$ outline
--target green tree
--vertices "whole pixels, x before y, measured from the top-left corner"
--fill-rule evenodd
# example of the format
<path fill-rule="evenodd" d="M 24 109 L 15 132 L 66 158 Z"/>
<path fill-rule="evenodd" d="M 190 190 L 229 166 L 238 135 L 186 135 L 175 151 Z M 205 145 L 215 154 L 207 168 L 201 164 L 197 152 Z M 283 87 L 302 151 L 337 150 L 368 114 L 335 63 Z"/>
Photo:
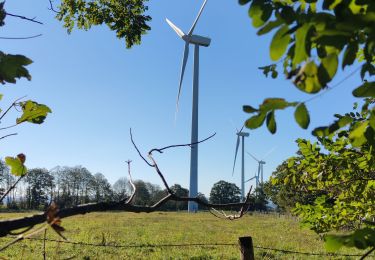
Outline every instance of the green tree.
<path fill-rule="evenodd" d="M 277 205 L 279 211 L 286 212 L 290 212 L 295 207 L 296 203 L 305 204 L 310 204 L 314 202 L 317 197 L 327 193 L 324 191 L 314 191 L 294 189 L 288 185 L 285 185 L 281 180 L 280 182 L 272 181 L 268 181 L 263 184 L 263 189 L 267 199 L 271 199 L 270 200 Z M 285 161 L 280 165 L 278 166 L 271 176 L 271 180 L 275 180 L 277 179 L 282 180 L 287 177 L 290 173 L 291 169 L 288 167 L 288 163 Z"/>
<path fill-rule="evenodd" d="M 54 184 L 53 176 L 45 169 L 37 168 L 30 169 L 24 181 L 28 184 L 26 198 L 27 204 L 29 209 L 36 209 L 45 208 L 50 200 L 51 196 L 51 192 L 53 188 Z"/>
<path fill-rule="evenodd" d="M 213 203 L 219 204 L 234 203 L 239 202 L 241 198 L 241 193 L 239 187 L 237 187 L 234 183 L 230 183 L 223 180 L 221 180 L 213 185 L 213 186 L 210 193 L 210 202 Z"/>

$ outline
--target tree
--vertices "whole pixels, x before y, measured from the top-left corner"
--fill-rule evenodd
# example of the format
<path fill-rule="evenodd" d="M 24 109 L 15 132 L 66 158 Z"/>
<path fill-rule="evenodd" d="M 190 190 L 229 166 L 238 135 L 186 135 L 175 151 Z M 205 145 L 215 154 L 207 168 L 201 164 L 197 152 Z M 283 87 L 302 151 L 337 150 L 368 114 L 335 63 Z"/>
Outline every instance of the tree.
<path fill-rule="evenodd" d="M 321 153 L 317 147 L 304 140 L 298 141 L 302 158 L 290 160 L 290 164 L 297 163 L 301 171 L 296 174 L 289 174 L 283 179 L 285 186 L 297 182 L 302 190 L 328 192 L 327 196 L 319 196 L 313 205 L 297 206 L 297 211 L 316 232 L 326 231 L 348 224 L 349 218 L 354 216 L 363 218 L 373 217 L 372 200 L 363 195 L 375 197 L 367 192 L 373 188 L 374 177 L 367 175 L 375 170 L 370 162 L 374 156 L 373 150 L 375 145 L 375 108 L 373 100 L 375 96 L 375 82 L 372 77 L 375 73 L 375 1 L 371 0 L 284 0 L 238 0 L 243 5 L 250 3 L 249 13 L 254 27 L 259 28 L 257 35 L 263 35 L 275 30 L 270 47 L 270 58 L 277 63 L 260 68 L 266 76 L 270 74 L 274 78 L 278 76 L 277 64 L 282 61 L 284 74 L 299 90 L 311 94 L 316 94 L 327 89 L 329 84 L 335 76 L 339 66 L 343 69 L 356 63 L 361 63 L 360 76 L 364 83 L 360 86 L 355 86 L 352 92 L 353 96 L 364 99 L 364 104 L 359 114 L 334 115 L 338 118 L 331 125 L 315 128 L 312 133 L 317 137 L 321 145 L 330 152 L 327 156 Z M 281 98 L 268 98 L 257 108 L 250 106 L 243 106 L 245 113 L 254 114 L 244 124 L 252 130 L 264 124 L 273 135 L 277 129 L 275 111 L 295 106 L 294 118 L 302 128 L 307 129 L 310 123 L 310 118 L 305 102 L 289 102 Z M 363 249 L 369 247 L 375 248 L 375 231 L 371 220 L 372 226 L 365 229 L 358 229 L 351 235 L 344 237 L 327 236 L 329 249 L 336 249 L 342 245 L 353 246 Z M 337 188 L 342 184 L 347 190 L 340 192 Z M 330 167 L 338 167 L 338 170 L 332 168 L 321 171 L 326 165 Z M 344 139 L 340 136 L 339 129 L 344 129 Z M 336 149 L 346 153 L 341 157 Z M 315 154 L 316 159 L 307 154 Z M 357 201 L 356 196 L 363 199 Z M 315 163 L 310 166 L 310 161 Z"/>
<path fill-rule="evenodd" d="M 270 47 L 270 56 L 273 61 L 282 62 L 284 73 L 287 79 L 292 79 L 293 83 L 299 90 L 311 94 L 315 94 L 327 89 L 329 83 L 335 76 L 341 61 L 342 69 L 357 62 L 361 64 L 361 77 L 365 82 L 353 90 L 353 96 L 362 98 L 375 97 L 375 82 L 364 80 L 368 74 L 369 78 L 375 74 L 374 58 L 375 50 L 375 2 L 371 0 L 344 0 L 340 1 L 324 0 L 320 1 L 290 0 L 283 1 L 273 0 L 239 0 L 240 4 L 244 5 L 251 2 L 249 13 L 254 27 L 259 28 L 258 35 L 263 35 L 275 30 Z M 276 133 L 275 111 L 295 106 L 295 120 L 304 130 L 309 126 L 310 118 L 305 102 L 289 102 L 280 98 L 268 98 L 257 108 L 250 106 L 244 106 L 243 109 L 246 113 L 255 114 L 246 121 L 246 126 L 251 129 L 258 128 L 265 122 L 270 133 Z M 375 114 L 371 113 L 361 122 L 357 122 L 350 137 L 351 142 L 358 146 L 367 142 L 373 142 L 375 127 L 372 123 L 375 119 Z M 327 136 L 339 128 L 345 127 L 351 122 L 343 120 L 339 120 L 330 126 L 317 128 L 312 132 L 316 136 Z M 274 78 L 278 76 L 277 64 L 261 67 L 266 77 L 270 72 Z"/>
<path fill-rule="evenodd" d="M 93 185 L 95 194 L 95 201 L 97 202 L 106 201 L 110 201 L 113 195 L 113 193 L 111 187 L 111 186 L 108 181 L 103 174 L 99 173 L 96 173 L 94 176 L 94 181 Z"/>
<path fill-rule="evenodd" d="M 129 180 L 127 178 L 123 177 L 122 177 L 115 182 L 112 187 L 114 195 L 116 199 L 117 200 L 121 200 L 126 198 L 130 196 L 131 192 L 131 188 L 129 184 Z"/>
<path fill-rule="evenodd" d="M 183 210 L 187 210 L 188 205 L 187 201 L 168 201 L 163 208 L 167 210 L 177 210 L 175 211 Z M 180 197 L 188 197 L 189 194 L 189 190 L 185 188 L 184 188 L 179 184 L 174 184 L 174 185 L 170 187 L 170 188 L 174 194 Z M 164 191 L 165 194 L 168 191 Z"/>
<path fill-rule="evenodd" d="M 302 219 L 303 223 L 318 233 L 325 233 L 333 229 L 350 228 L 357 230 L 350 235 L 342 236 L 326 236 L 327 248 L 331 250 L 337 250 L 341 245 L 354 246 L 362 249 L 375 246 L 375 230 L 373 229 L 375 212 L 375 160 L 372 144 L 361 145 L 360 149 L 351 145 L 350 136 L 352 128 L 356 127 L 357 122 L 363 120 L 371 111 L 361 109 L 361 113 L 357 112 L 348 114 L 353 120 L 348 129 L 343 130 L 332 136 L 318 139 L 316 143 L 301 139 L 297 140 L 299 148 L 298 155 L 287 159 L 287 174 L 275 176 L 271 180 L 274 185 L 286 185 L 288 189 L 302 193 L 306 192 L 316 196 L 313 201 L 301 201 L 297 202 L 293 211 Z"/>
<path fill-rule="evenodd" d="M 29 170 L 29 171 L 24 181 L 28 184 L 27 191 L 27 195 L 26 199 L 27 203 L 29 209 L 35 209 L 46 208 L 51 198 L 51 192 L 53 188 L 54 184 L 53 176 L 45 169 L 37 168 Z"/>
<path fill-rule="evenodd" d="M 320 191 L 296 190 L 280 181 L 273 181 L 277 179 L 282 180 L 287 177 L 290 173 L 290 169 L 286 160 L 280 165 L 278 166 L 271 176 L 272 181 L 268 181 L 263 184 L 263 189 L 266 196 L 270 200 L 278 206 L 278 210 L 285 212 L 290 212 L 295 207 L 296 203 L 306 204 L 310 204 L 314 202 L 317 197 L 327 193 Z"/>
<path fill-rule="evenodd" d="M 239 202 L 241 198 L 240 196 L 241 194 L 239 187 L 237 187 L 234 183 L 230 183 L 222 180 L 213 185 L 213 186 L 210 193 L 210 202 L 213 203 L 220 203 L 224 204 L 231 203 Z"/>
<path fill-rule="evenodd" d="M 148 189 L 147 190 L 147 185 L 144 181 L 140 180 L 133 181 L 136 188 L 135 197 L 133 201 L 134 204 L 137 205 L 142 205 L 142 206 L 146 205 L 150 205 L 151 195 Z"/>

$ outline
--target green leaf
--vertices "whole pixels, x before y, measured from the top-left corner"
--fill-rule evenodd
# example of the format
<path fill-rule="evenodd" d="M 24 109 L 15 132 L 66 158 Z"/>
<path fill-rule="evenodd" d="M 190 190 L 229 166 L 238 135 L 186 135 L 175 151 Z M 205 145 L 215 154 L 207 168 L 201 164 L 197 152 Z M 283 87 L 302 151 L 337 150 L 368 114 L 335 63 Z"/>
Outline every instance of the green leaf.
<path fill-rule="evenodd" d="M 352 92 L 353 96 L 358 97 L 375 97 L 375 82 L 365 82 L 364 84 L 357 88 Z"/>
<path fill-rule="evenodd" d="M 28 71 L 25 67 L 26 66 L 32 63 L 32 61 L 26 57 L 22 55 L 16 55 L 6 54 L 0 51 L 0 83 L 5 84 L 6 82 L 11 83 L 16 83 L 16 79 L 19 79 L 23 77 L 29 80 L 31 80 L 31 76 Z"/>
<path fill-rule="evenodd" d="M 278 27 L 283 24 L 283 21 L 280 19 L 276 19 L 278 20 L 268 22 L 266 25 L 259 30 L 258 29 L 257 35 L 262 35 L 266 34 L 272 30 Z"/>
<path fill-rule="evenodd" d="M 274 111 L 272 111 L 268 113 L 267 118 L 267 122 L 266 120 L 268 130 L 273 134 L 276 133 L 276 129 L 277 129 L 274 113 Z"/>
<path fill-rule="evenodd" d="M 270 51 L 270 56 L 273 61 L 276 61 L 280 59 L 284 54 L 290 42 L 291 38 L 289 34 L 287 34 L 288 29 L 290 28 L 286 25 L 285 25 L 279 29 L 274 36 L 271 42 Z"/>
<path fill-rule="evenodd" d="M 367 128 L 369 124 L 369 121 L 363 121 L 365 122 L 361 122 L 355 129 L 350 132 L 349 138 L 351 139 L 352 143 L 353 146 L 358 147 L 364 144 L 366 141 L 365 133 Z"/>
<path fill-rule="evenodd" d="M 16 176 L 21 176 L 26 174 L 27 170 L 27 169 L 24 165 L 24 164 L 19 157 L 5 157 L 5 162 L 10 168 L 11 173 Z"/>
<path fill-rule="evenodd" d="M 321 63 L 318 69 L 318 75 L 319 81 L 322 86 L 326 86 L 326 84 L 332 80 L 335 75 L 337 71 L 338 65 L 338 58 L 336 54 L 337 53 L 332 53 L 325 57 L 326 58 L 321 59 Z"/>
<path fill-rule="evenodd" d="M 302 104 L 298 105 L 296 109 L 294 114 L 296 122 L 300 125 L 301 128 L 306 129 L 308 128 L 310 121 L 310 119 L 308 111 L 304 103 L 300 103 Z"/>
<path fill-rule="evenodd" d="M 252 0 L 239 0 L 239 4 L 241 5 L 245 5 L 251 1 Z"/>
<path fill-rule="evenodd" d="M 308 58 L 308 55 L 306 51 L 307 36 L 311 26 L 311 24 L 307 23 L 306 23 L 296 31 L 295 36 L 296 34 L 295 47 L 296 45 L 293 60 L 292 62 L 294 66 L 304 61 Z"/>
<path fill-rule="evenodd" d="M 244 105 L 243 107 L 243 111 L 247 113 L 253 113 L 258 111 L 258 109 L 252 108 L 254 107 L 248 105 Z"/>
<path fill-rule="evenodd" d="M 259 27 L 265 24 L 271 16 L 273 10 L 272 5 L 268 4 L 265 4 L 263 0 L 254 0 L 250 7 L 249 11 L 249 15 L 252 19 L 252 23 L 255 28 Z"/>
<path fill-rule="evenodd" d="M 339 237 L 332 235 L 326 235 L 324 238 L 325 242 L 324 247 L 325 245 L 325 249 L 329 252 L 334 252 L 338 250 L 343 246 L 342 239 Z"/>
<path fill-rule="evenodd" d="M 266 113 L 261 113 L 259 114 L 254 116 L 249 119 L 245 122 L 245 126 L 248 128 L 253 129 L 255 129 L 261 126 L 264 122 L 266 117 Z"/>
<path fill-rule="evenodd" d="M 301 90 L 308 93 L 316 93 L 320 91 L 322 87 L 318 79 L 318 68 L 314 61 L 309 61 L 311 62 L 306 63 L 302 69 L 298 72 L 298 74 L 294 80 L 294 84 Z"/>
<path fill-rule="evenodd" d="M 342 69 L 343 69 L 348 65 L 352 65 L 354 62 L 357 56 L 358 49 L 358 44 L 354 42 L 348 45 L 344 53 L 344 56 L 342 64 Z"/>
<path fill-rule="evenodd" d="M 298 103 L 294 102 L 287 102 L 285 99 L 281 98 L 268 98 L 263 101 L 263 104 L 260 105 L 259 110 L 263 112 L 267 112 L 273 110 L 281 110 L 291 106 L 294 106 Z"/>
<path fill-rule="evenodd" d="M 32 101 L 28 101 L 22 102 L 21 105 L 23 112 L 22 116 L 19 118 L 17 118 L 16 123 L 19 124 L 24 122 L 28 122 L 36 124 L 40 124 L 43 123 L 48 113 L 52 113 L 51 112 L 50 108 L 45 105 Z"/>

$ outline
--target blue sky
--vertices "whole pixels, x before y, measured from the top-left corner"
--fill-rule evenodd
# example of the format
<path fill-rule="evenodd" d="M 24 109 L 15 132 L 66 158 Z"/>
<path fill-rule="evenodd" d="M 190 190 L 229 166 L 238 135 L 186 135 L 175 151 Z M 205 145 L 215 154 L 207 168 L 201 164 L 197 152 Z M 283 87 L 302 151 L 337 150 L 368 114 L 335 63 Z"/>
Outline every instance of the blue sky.
<path fill-rule="evenodd" d="M 188 31 L 203 1 L 184 0 L 176 1 L 150 1 L 148 14 L 152 16 L 151 31 L 143 37 L 141 45 L 127 50 L 123 41 L 118 39 L 105 26 L 93 28 L 89 32 L 75 30 L 70 36 L 48 9 L 48 1 L 25 1 L 15 0 L 6 2 L 7 12 L 38 18 L 45 25 L 40 25 L 9 17 L 0 36 L 16 37 L 43 33 L 42 37 L 25 41 L 1 41 L 3 52 L 15 54 L 24 54 L 35 62 L 28 68 L 33 77 L 32 81 L 21 80 L 16 84 L 2 86 L 3 99 L 2 108 L 23 95 L 49 106 L 53 112 L 43 125 L 22 125 L 7 132 L 17 132 L 18 136 L 5 139 L 1 142 L 2 156 L 15 155 L 21 152 L 26 153 L 28 167 L 42 167 L 50 169 L 57 165 L 64 166 L 82 165 L 93 173 L 102 172 L 112 183 L 127 174 L 126 160 L 131 158 L 133 177 L 161 185 L 156 173 L 141 160 L 130 142 L 129 128 L 133 129 L 134 139 L 144 154 L 150 149 L 175 144 L 188 143 L 190 139 L 192 82 L 192 48 L 184 80 L 178 116 L 175 123 L 175 106 L 183 48 L 183 43 L 165 22 L 166 16 L 183 30 Z M 258 37 L 247 14 L 247 7 L 240 6 L 236 1 L 210 0 L 194 32 L 212 38 L 211 46 L 200 50 L 199 138 L 204 138 L 216 132 L 214 138 L 199 146 L 199 190 L 208 196 L 213 184 L 221 179 L 240 185 L 240 161 L 238 161 L 234 177 L 232 172 L 236 135 L 235 127 L 240 128 L 248 116 L 241 111 L 244 104 L 256 106 L 268 97 L 281 97 L 291 101 L 304 100 L 311 96 L 299 91 L 282 76 L 275 80 L 265 77 L 257 68 L 271 63 L 268 52 L 271 36 Z M 294 140 L 300 137 L 313 139 L 310 133 L 313 128 L 332 122 L 334 113 L 350 112 L 354 100 L 350 91 L 361 82 L 357 74 L 326 94 L 307 104 L 312 117 L 309 130 L 301 130 L 294 121 L 292 109 L 276 113 L 278 132 L 272 136 L 264 127 L 250 132 L 250 136 L 246 140 L 246 150 L 261 159 L 270 149 L 276 149 L 266 158 L 265 173 L 266 179 L 283 160 L 293 155 L 297 149 Z M 178 148 L 155 156 L 169 183 L 179 183 L 185 187 L 189 187 L 189 148 Z M 245 156 L 246 178 L 253 176 L 257 166 L 255 160 Z M 355 67 L 339 73 L 332 84 L 338 82 Z M 16 114 L 11 114 L 1 124 L 5 126 L 14 122 Z"/>

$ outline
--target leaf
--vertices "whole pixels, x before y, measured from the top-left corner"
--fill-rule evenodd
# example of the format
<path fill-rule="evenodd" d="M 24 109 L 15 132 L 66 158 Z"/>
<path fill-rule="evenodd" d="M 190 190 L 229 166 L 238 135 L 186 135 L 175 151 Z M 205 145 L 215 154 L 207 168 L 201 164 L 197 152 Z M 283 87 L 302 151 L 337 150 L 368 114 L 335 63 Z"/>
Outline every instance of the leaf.
<path fill-rule="evenodd" d="M 364 135 L 369 124 L 369 121 L 363 121 L 365 122 L 361 122 L 355 129 L 350 132 L 349 138 L 351 139 L 352 143 L 353 146 L 358 147 L 362 145 L 366 142 L 366 138 L 365 135 Z"/>
<path fill-rule="evenodd" d="M 28 58 L 22 55 L 16 55 L 6 54 L 0 51 L 0 83 L 5 84 L 6 82 L 11 83 L 16 83 L 16 79 L 18 78 L 19 79 L 23 77 L 29 80 L 31 80 L 31 76 L 28 71 L 25 67 L 26 66 L 32 63 L 32 61 Z"/>
<path fill-rule="evenodd" d="M 358 97 L 375 97 L 375 82 L 365 82 L 364 84 L 357 88 L 352 92 L 353 96 Z"/>
<path fill-rule="evenodd" d="M 298 73 L 293 82 L 297 87 L 298 88 L 303 91 L 309 93 L 316 93 L 320 91 L 322 87 L 318 79 L 318 68 L 314 61 L 310 61 L 304 65 Z"/>
<path fill-rule="evenodd" d="M 273 10 L 272 5 L 268 4 L 264 4 L 264 0 L 254 0 L 249 9 L 249 15 L 252 19 L 252 23 L 255 28 L 259 27 L 265 24 L 271 16 Z"/>
<path fill-rule="evenodd" d="M 19 124 L 24 122 L 28 122 L 36 124 L 40 124 L 43 123 L 45 118 L 46 118 L 47 114 L 52 112 L 48 106 L 32 101 L 28 101 L 22 102 L 21 105 L 23 112 L 22 116 L 19 118 L 17 118 L 16 123 Z"/>
<path fill-rule="evenodd" d="M 276 61 L 280 59 L 284 54 L 290 42 L 291 38 L 289 34 L 286 34 L 289 29 L 290 28 L 286 25 L 285 25 L 279 29 L 273 37 L 270 48 L 270 56 L 273 61 Z"/>
<path fill-rule="evenodd" d="M 27 169 L 24 165 L 24 159 L 22 162 L 22 156 L 25 156 L 22 154 L 20 154 L 16 157 L 5 157 L 5 162 L 10 168 L 11 173 L 16 176 L 22 176 L 26 174 L 27 170 Z"/>
<path fill-rule="evenodd" d="M 267 118 L 267 122 L 266 120 L 268 130 L 273 134 L 276 133 L 276 129 L 277 129 L 274 113 L 274 111 L 270 111 L 272 112 L 268 113 Z"/>
<path fill-rule="evenodd" d="M 304 61 L 308 58 L 308 54 L 306 52 L 307 35 L 310 29 L 311 25 L 312 24 L 306 23 L 296 31 L 295 36 L 296 37 L 295 44 L 295 50 L 293 60 L 292 62 L 294 66 Z"/>
<path fill-rule="evenodd" d="M 319 81 L 322 86 L 326 86 L 326 84 L 332 80 L 335 75 L 337 71 L 338 65 L 338 58 L 336 54 L 332 53 L 325 57 L 326 58 L 321 59 L 321 63 L 318 69 L 318 77 Z"/>
<path fill-rule="evenodd" d="M 291 106 L 294 106 L 298 103 L 294 102 L 287 102 L 285 99 L 281 98 L 268 98 L 263 101 L 263 104 L 260 105 L 259 110 L 263 112 L 267 112 L 273 110 L 281 110 Z"/>
<path fill-rule="evenodd" d="M 261 113 L 259 114 L 254 116 L 249 119 L 245 122 L 245 126 L 248 128 L 253 129 L 255 129 L 261 126 L 264 122 L 266 117 L 266 113 Z"/>
<path fill-rule="evenodd" d="M 245 5 L 251 1 L 252 0 L 239 0 L 239 4 L 241 5 Z"/>
<path fill-rule="evenodd" d="M 294 114 L 296 122 L 300 125 L 301 128 L 306 129 L 308 128 L 310 121 L 310 119 L 308 111 L 304 103 L 300 103 L 302 104 L 298 105 L 296 109 Z"/>
<path fill-rule="evenodd" d="M 258 30 L 257 34 L 258 36 L 266 34 L 272 30 L 283 24 L 283 21 L 280 19 L 276 19 L 278 20 L 268 22 L 266 25 L 259 30 Z"/>
<path fill-rule="evenodd" d="M 334 252 L 340 249 L 343 245 L 342 239 L 339 237 L 332 235 L 326 235 L 324 238 L 325 242 L 324 247 L 325 245 L 325 249 L 329 252 Z"/>
<path fill-rule="evenodd" d="M 244 105 L 243 107 L 243 111 L 247 113 L 253 113 L 258 111 L 258 109 L 252 108 L 254 107 L 248 105 Z"/>
<path fill-rule="evenodd" d="M 343 69 L 348 65 L 352 65 L 354 62 L 357 56 L 358 48 L 358 44 L 354 42 L 351 42 L 347 47 L 344 53 L 344 56 L 342 64 L 342 69 Z"/>

